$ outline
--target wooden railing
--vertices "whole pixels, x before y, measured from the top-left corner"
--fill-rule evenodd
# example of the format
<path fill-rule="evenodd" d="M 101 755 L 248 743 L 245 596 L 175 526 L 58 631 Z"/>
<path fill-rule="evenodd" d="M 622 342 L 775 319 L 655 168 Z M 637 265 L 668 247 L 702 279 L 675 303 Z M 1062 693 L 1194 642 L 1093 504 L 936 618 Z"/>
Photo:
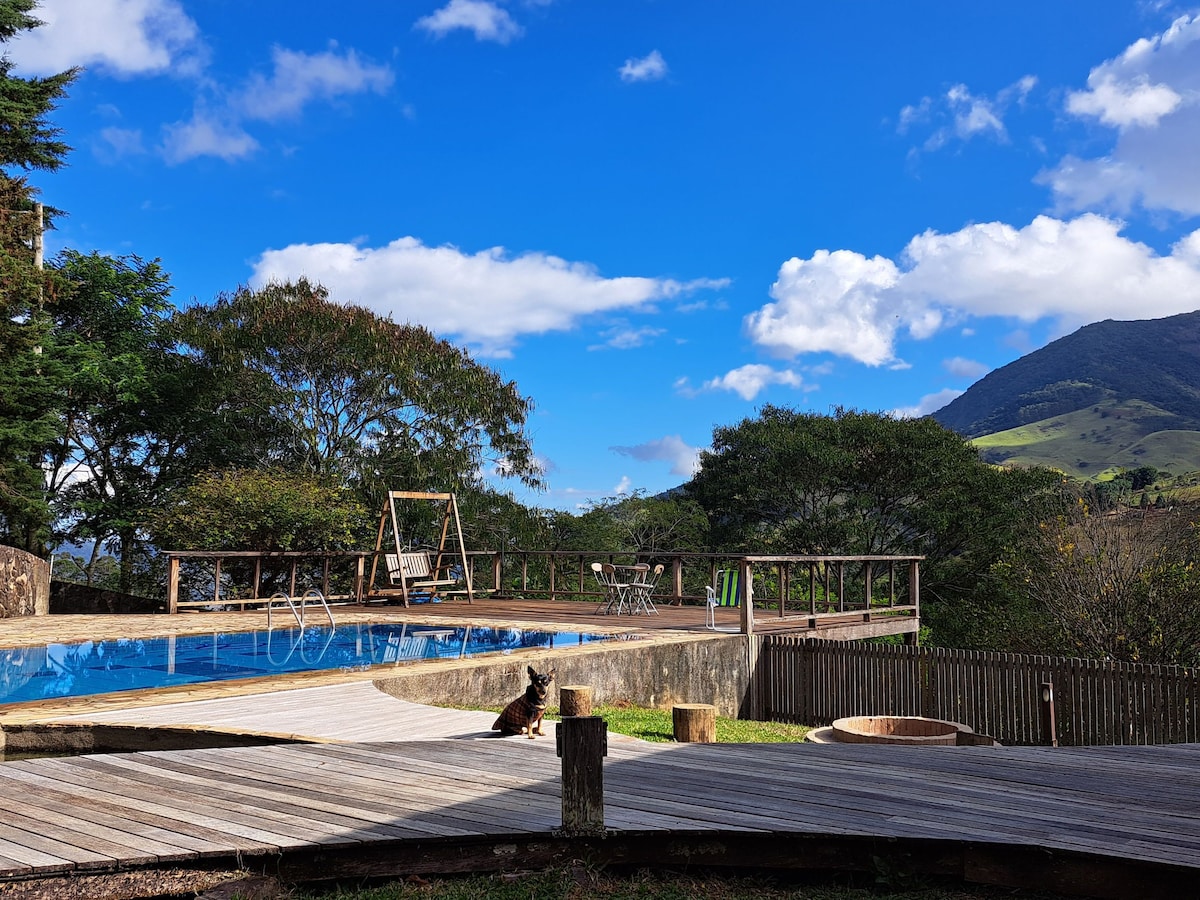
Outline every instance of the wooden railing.
<path fill-rule="evenodd" d="M 604 595 L 591 570 L 592 562 L 664 564 L 665 571 L 655 594 L 656 602 L 705 603 L 705 585 L 713 585 L 719 569 L 740 569 L 742 585 L 750 585 L 750 602 L 741 604 L 742 631 L 754 632 L 756 618 L 762 626 L 814 628 L 830 620 L 865 622 L 885 617 L 893 624 L 898 617 L 919 619 L 919 556 L 772 556 L 688 553 L 647 554 L 582 551 L 470 551 L 466 554 L 475 592 L 500 597 L 595 600 Z M 368 560 L 384 552 L 287 552 L 283 553 L 176 551 L 168 552 L 168 604 L 171 612 L 192 608 L 261 605 L 275 590 L 293 594 L 315 587 L 332 601 L 359 603 L 394 598 L 394 594 L 370 593 L 364 577 Z"/>
<path fill-rule="evenodd" d="M 1041 684 L 1051 683 L 1059 745 L 1161 744 L 1200 741 L 1200 669 L 1042 656 L 811 640 L 785 635 L 764 635 L 757 676 L 765 719 L 826 726 L 839 717 L 862 715 L 913 715 L 961 722 L 1006 744 L 1039 744 L 1051 742 L 1042 729 Z"/>

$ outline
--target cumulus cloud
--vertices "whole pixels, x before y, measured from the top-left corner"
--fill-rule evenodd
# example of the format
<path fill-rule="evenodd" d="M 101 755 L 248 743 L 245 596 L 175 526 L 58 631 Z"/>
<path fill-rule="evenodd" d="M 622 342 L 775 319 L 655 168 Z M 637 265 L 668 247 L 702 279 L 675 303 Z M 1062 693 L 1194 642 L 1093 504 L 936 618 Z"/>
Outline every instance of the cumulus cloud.
<path fill-rule="evenodd" d="M 667 75 L 668 67 L 664 59 L 658 50 L 654 50 L 646 56 L 639 59 L 628 58 L 618 70 L 621 80 L 628 83 L 662 80 Z"/>
<path fill-rule="evenodd" d="M 416 21 L 415 27 L 440 38 L 455 30 L 466 30 L 473 33 L 477 41 L 493 41 L 505 45 L 522 33 L 522 29 L 512 18 L 508 12 L 489 0 L 451 0 L 446 6 Z"/>
<path fill-rule="evenodd" d="M 785 261 L 770 292 L 774 300 L 745 318 L 746 331 L 759 346 L 781 357 L 826 351 L 873 366 L 893 363 L 899 334 L 923 340 L 944 326 L 971 317 L 1004 317 L 1030 323 L 1050 317 L 1062 331 L 1105 318 L 1131 319 L 1164 316 L 1196 309 L 1200 304 L 1200 231 L 1185 237 L 1166 256 L 1121 235 L 1122 222 L 1087 213 L 1070 221 L 1041 215 L 1023 229 L 996 222 L 973 225 L 947 235 L 932 230 L 911 239 L 898 263 L 882 257 L 869 258 L 851 251 L 818 251 L 810 258 Z"/>
<path fill-rule="evenodd" d="M 670 435 L 635 446 L 614 446 L 609 448 L 614 452 L 645 462 L 664 461 L 670 463 L 670 473 L 683 477 L 690 478 L 699 470 L 699 456 L 702 448 L 691 447 L 678 435 Z"/>
<path fill-rule="evenodd" d="M 1163 33 L 1136 41 L 1119 56 L 1094 68 L 1087 79 L 1088 89 L 1069 93 L 1066 104 L 1067 113 L 1116 130 L 1116 140 L 1111 152 L 1091 160 L 1069 156 L 1037 180 L 1053 189 L 1060 210 L 1105 209 L 1123 214 L 1139 204 L 1152 209 L 1172 210 L 1187 215 L 1200 214 L 1200 166 L 1195 165 L 1196 147 L 1200 145 L 1200 14 L 1178 17 Z"/>
<path fill-rule="evenodd" d="M 613 493 L 618 496 L 628 494 L 632 486 L 632 480 L 627 476 L 622 476 L 618 484 L 614 486 Z"/>
<path fill-rule="evenodd" d="M 990 371 L 990 367 L 980 362 L 960 357 L 954 357 L 943 361 L 943 368 L 953 376 L 961 378 L 977 379 Z"/>
<path fill-rule="evenodd" d="M 179 0 L 43 0 L 33 13 L 45 25 L 18 35 L 5 49 L 21 71 L 45 76 L 76 66 L 84 66 L 122 76 L 152 75 L 166 72 L 193 69 L 205 53 L 195 22 L 186 14 Z"/>
<path fill-rule="evenodd" d="M 973 94 L 965 84 L 954 84 L 939 98 L 924 97 L 916 104 L 905 106 L 899 113 L 897 128 L 899 133 L 904 134 L 920 125 L 929 124 L 935 128 L 924 141 L 923 150 L 930 151 L 938 149 L 955 139 L 966 142 L 977 136 L 989 136 L 1001 142 L 1009 140 L 1004 118 L 1012 106 L 1023 104 L 1037 82 L 1035 76 L 1026 76 L 991 96 Z"/>
<path fill-rule="evenodd" d="M 269 77 L 257 74 L 250 78 L 236 100 L 237 110 L 247 119 L 273 120 L 296 115 L 312 100 L 330 100 L 342 95 L 368 92 L 384 93 L 393 83 L 393 74 L 390 67 L 363 62 L 352 49 L 339 54 L 334 47 L 322 53 L 310 54 L 275 46 L 272 50 L 273 70 Z"/>
<path fill-rule="evenodd" d="M 602 277 L 592 265 L 540 253 L 512 255 L 499 246 L 471 254 L 452 246 L 430 247 L 413 237 L 404 237 L 378 248 L 343 243 L 301 244 L 264 252 L 253 268 L 253 284 L 305 276 L 328 287 L 335 298 L 357 303 L 400 321 L 419 323 L 440 334 L 453 334 L 477 346 L 485 354 L 504 355 L 520 335 L 568 330 L 589 314 L 644 308 L 655 301 L 725 286 L 725 280 L 700 279 L 689 282 L 636 276 Z"/>
<path fill-rule="evenodd" d="M 923 396 L 919 402 L 913 406 L 896 408 L 891 414 L 898 418 L 919 418 L 933 413 L 939 410 L 961 395 L 964 391 L 945 389 L 936 393 Z"/>
<path fill-rule="evenodd" d="M 704 383 L 704 390 L 726 390 L 736 393 L 745 400 L 750 401 L 769 385 L 779 384 L 795 388 L 803 387 L 803 380 L 801 376 L 790 369 L 778 370 L 764 364 L 747 364 Z"/>

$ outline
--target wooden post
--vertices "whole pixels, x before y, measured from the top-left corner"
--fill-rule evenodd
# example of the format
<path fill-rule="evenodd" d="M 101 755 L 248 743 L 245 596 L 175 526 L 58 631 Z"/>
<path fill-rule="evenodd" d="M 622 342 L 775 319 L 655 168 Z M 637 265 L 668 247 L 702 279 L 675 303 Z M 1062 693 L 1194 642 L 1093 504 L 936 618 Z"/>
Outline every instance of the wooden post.
<path fill-rule="evenodd" d="M 743 561 L 739 565 L 740 572 L 739 587 L 741 592 L 740 605 L 740 620 L 742 633 L 749 635 L 754 633 L 753 593 L 752 588 L 753 567 L 751 563 Z"/>
<path fill-rule="evenodd" d="M 708 743 L 715 742 L 715 725 L 716 707 L 709 704 L 677 704 L 672 707 L 672 715 L 674 739 L 678 742 L 695 742 Z"/>
<path fill-rule="evenodd" d="M 562 718 L 556 729 L 557 751 L 562 761 L 562 830 L 571 834 L 595 834 L 604 832 L 603 773 L 603 758 L 607 753 L 607 728 L 603 718 L 594 716 Z"/>
<path fill-rule="evenodd" d="M 179 586 L 180 558 L 171 555 L 168 559 L 167 587 L 168 605 L 169 613 L 175 614 L 179 613 L 178 602 Z"/>
<path fill-rule="evenodd" d="M 561 717 L 588 717 L 592 715 L 593 703 L 593 690 L 591 686 L 579 685 L 564 685 L 559 688 L 559 709 Z"/>
<path fill-rule="evenodd" d="M 1055 718 L 1053 691 L 1053 683 L 1044 681 L 1040 686 L 1041 725 L 1042 745 L 1057 747 L 1058 743 Z"/>

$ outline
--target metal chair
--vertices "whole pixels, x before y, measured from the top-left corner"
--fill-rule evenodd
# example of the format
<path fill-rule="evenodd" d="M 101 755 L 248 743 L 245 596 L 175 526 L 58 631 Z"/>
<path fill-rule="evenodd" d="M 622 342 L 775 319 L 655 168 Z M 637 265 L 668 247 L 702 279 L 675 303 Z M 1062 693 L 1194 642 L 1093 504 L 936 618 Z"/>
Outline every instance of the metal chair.
<path fill-rule="evenodd" d="M 717 607 L 735 608 L 740 606 L 740 574 L 738 569 L 718 570 L 716 574 L 716 585 L 706 585 L 706 627 L 712 630 L 731 630 L 717 627 L 715 619 Z"/>
<path fill-rule="evenodd" d="M 652 600 L 652 594 L 656 587 L 659 578 L 664 570 L 664 564 L 657 564 L 652 570 L 648 568 L 642 579 L 633 581 L 630 585 L 632 595 L 631 608 L 631 614 L 637 614 L 641 612 L 647 614 L 657 614 L 657 610 Z"/>

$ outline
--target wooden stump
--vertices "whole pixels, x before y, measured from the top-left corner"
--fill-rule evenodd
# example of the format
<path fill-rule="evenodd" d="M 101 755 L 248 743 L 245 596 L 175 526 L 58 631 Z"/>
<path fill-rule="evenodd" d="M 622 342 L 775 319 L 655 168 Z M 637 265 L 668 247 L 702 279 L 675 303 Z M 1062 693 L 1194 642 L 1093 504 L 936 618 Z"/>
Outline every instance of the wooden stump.
<path fill-rule="evenodd" d="M 709 704 L 677 704 L 672 707 L 672 715 L 674 739 L 678 742 L 715 742 L 715 729 L 716 707 Z"/>
<path fill-rule="evenodd" d="M 559 688 L 559 712 L 562 717 L 573 716 L 591 716 L 593 707 L 593 690 L 591 686 L 581 685 L 564 685 Z"/>

